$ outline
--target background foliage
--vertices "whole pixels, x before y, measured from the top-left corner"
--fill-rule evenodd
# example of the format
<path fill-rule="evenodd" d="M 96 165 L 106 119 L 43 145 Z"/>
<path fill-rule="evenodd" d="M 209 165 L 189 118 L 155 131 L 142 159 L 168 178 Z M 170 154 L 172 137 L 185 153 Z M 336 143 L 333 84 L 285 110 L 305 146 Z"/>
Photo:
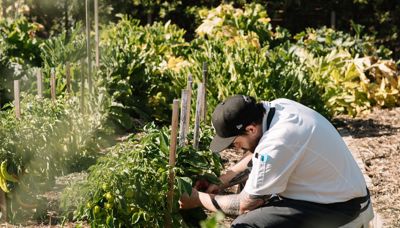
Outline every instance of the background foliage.
<path fill-rule="evenodd" d="M 101 29 L 100 42 L 101 58 L 100 65 L 92 70 L 94 89 L 89 96 L 87 81 L 86 38 L 82 27 L 84 1 L 69 0 L 59 1 L 23 0 L 13 1 L 3 0 L 1 5 L 0 32 L 0 158 L 8 162 L 8 171 L 20 179 L 18 184 L 7 182 L 12 215 L 20 213 L 25 206 L 18 197 L 28 195 L 28 202 L 35 202 L 39 194 L 53 186 L 56 176 L 87 169 L 91 165 L 88 179 L 65 192 L 63 205 L 68 215 L 75 208 L 75 219 L 88 219 L 92 224 L 127 225 L 134 223 L 158 225 L 163 224 L 162 212 L 165 205 L 153 204 L 148 202 L 162 202 L 166 189 L 167 154 L 169 130 L 160 128 L 171 120 L 171 101 L 180 96 L 181 89 L 186 87 L 189 74 L 194 77 L 193 92 L 203 79 L 203 64 L 207 64 L 207 94 L 208 118 L 219 101 L 233 94 L 246 94 L 265 100 L 286 97 L 300 102 L 329 117 L 339 114 L 359 115 L 376 106 L 384 108 L 400 105 L 400 84 L 398 55 L 398 18 L 393 15 L 400 9 L 390 0 L 341 2 L 299 1 L 253 1 L 249 4 L 244 0 L 219 5 L 219 1 L 100 1 Z M 185 191 L 190 191 L 193 181 L 203 178 L 214 180 L 221 167 L 214 154 L 206 150 L 213 130 L 203 125 L 203 145 L 199 152 L 190 147 L 178 148 L 176 198 Z M 17 120 L 14 114 L 12 82 L 15 78 L 21 80 L 22 100 L 22 118 Z M 43 71 L 45 99 L 36 98 L 36 73 L 38 68 Z M 49 80 L 53 69 L 57 80 L 57 102 L 50 101 Z M 142 132 L 111 148 L 117 136 L 128 132 Z M 66 93 L 67 63 L 69 67 L 72 81 L 72 93 Z M 337 13 L 336 29 L 326 27 L 330 22 L 329 14 L 333 11 Z M 176 224 L 184 224 L 175 200 L 174 216 Z M 352 11 L 368 12 L 362 19 L 346 12 L 350 7 Z M 156 123 L 142 128 L 148 122 Z M 39 211 L 37 205 L 29 208 Z M 94 163 L 107 150 L 107 154 Z M 216 216 L 210 223 L 218 222 Z M 313 24 L 316 28 L 304 28 Z M 145 188 L 154 190 L 146 193 Z"/>

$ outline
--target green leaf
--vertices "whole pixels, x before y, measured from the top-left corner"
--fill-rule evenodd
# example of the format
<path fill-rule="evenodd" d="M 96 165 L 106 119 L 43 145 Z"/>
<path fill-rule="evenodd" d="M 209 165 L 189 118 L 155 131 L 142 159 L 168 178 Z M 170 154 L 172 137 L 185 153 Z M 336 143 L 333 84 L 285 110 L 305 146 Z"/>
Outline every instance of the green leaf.
<path fill-rule="evenodd" d="M 177 177 L 176 179 L 177 183 L 178 191 L 180 194 L 181 195 L 186 192 L 187 193 L 190 195 L 192 194 L 192 180 L 188 177 Z"/>
<path fill-rule="evenodd" d="M 137 212 L 133 213 L 133 214 L 131 218 L 132 224 L 135 224 L 139 222 L 141 213 L 140 212 Z"/>

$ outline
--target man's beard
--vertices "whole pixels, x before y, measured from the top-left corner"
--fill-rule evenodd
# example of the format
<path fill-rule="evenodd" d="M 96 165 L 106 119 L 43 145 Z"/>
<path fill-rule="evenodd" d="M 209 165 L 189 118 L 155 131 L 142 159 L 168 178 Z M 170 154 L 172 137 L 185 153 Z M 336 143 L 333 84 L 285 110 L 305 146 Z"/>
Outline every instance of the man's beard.
<path fill-rule="evenodd" d="M 258 137 L 259 138 L 255 140 L 253 144 L 252 142 L 250 146 L 249 144 L 249 148 L 242 148 L 243 150 L 252 152 L 253 154 L 255 150 L 258 145 L 259 142 L 262 136 L 262 135 Z"/>

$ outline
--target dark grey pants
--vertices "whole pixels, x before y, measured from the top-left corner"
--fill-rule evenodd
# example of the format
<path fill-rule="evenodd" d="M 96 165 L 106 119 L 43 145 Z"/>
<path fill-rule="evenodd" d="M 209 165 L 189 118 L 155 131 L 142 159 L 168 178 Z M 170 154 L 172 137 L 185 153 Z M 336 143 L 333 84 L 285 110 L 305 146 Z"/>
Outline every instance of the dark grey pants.
<path fill-rule="evenodd" d="M 329 204 L 321 204 L 304 201 L 273 197 L 267 204 L 261 207 L 240 216 L 235 219 L 231 227 L 235 228 L 244 227 L 265 227 L 272 228 L 276 227 L 283 228 L 287 227 L 294 228 L 292 227 L 317 228 L 323 228 L 338 227 L 348 223 L 357 217 L 361 212 L 360 201 L 349 201 L 341 203 Z"/>

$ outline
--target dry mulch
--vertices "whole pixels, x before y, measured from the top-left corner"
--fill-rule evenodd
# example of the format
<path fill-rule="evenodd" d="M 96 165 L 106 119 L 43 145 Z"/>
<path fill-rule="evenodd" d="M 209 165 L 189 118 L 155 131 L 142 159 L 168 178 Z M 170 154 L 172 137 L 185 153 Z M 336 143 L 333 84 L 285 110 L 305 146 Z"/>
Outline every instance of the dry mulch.
<path fill-rule="evenodd" d="M 400 161 L 400 108 L 392 109 L 374 109 L 370 114 L 352 119 L 344 116 L 338 117 L 333 122 L 337 124 L 339 131 L 350 135 L 350 139 L 346 140 L 353 153 L 357 153 L 365 168 L 365 172 L 371 180 L 369 187 L 371 192 L 374 209 L 379 213 L 383 220 L 383 227 L 400 227 L 400 170 L 398 162 Z M 349 136 L 341 134 L 345 137 Z"/>

